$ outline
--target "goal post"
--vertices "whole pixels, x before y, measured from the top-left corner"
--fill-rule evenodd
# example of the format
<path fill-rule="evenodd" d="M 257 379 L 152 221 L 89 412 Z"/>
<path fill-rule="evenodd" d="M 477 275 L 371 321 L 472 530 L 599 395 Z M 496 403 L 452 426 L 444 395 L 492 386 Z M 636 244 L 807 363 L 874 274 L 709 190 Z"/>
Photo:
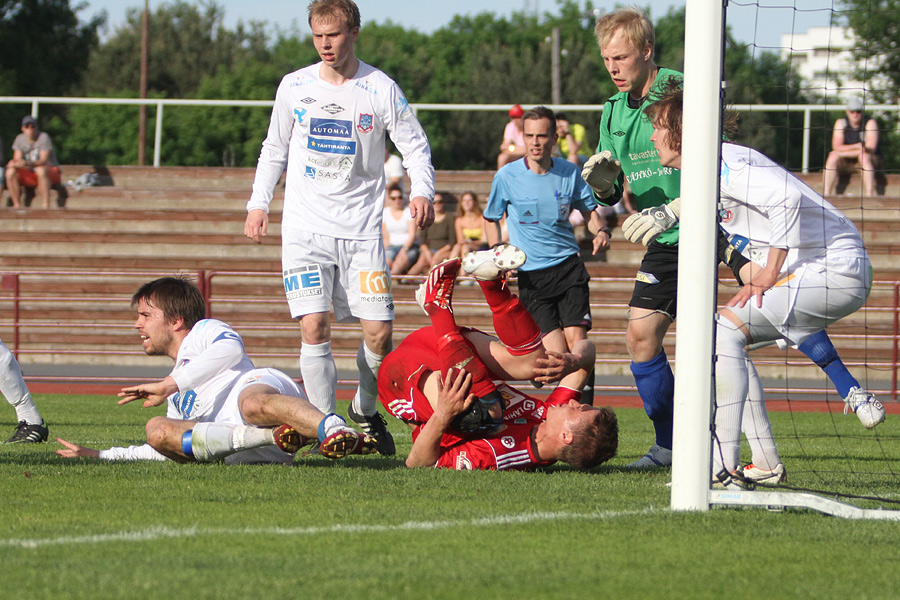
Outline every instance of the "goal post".
<path fill-rule="evenodd" d="M 718 207 L 721 145 L 722 91 L 725 30 L 725 8 L 721 0 L 686 0 L 685 59 L 682 140 L 681 207 L 678 264 L 678 331 L 675 342 L 675 384 L 673 457 L 670 508 L 675 511 L 707 511 L 712 506 L 755 507 L 781 510 L 786 508 L 811 510 L 848 519 L 900 520 L 900 510 L 866 509 L 844 503 L 826 496 L 864 498 L 801 488 L 772 488 L 711 490 L 712 425 L 715 399 L 715 315 L 717 311 L 717 269 L 716 234 L 718 230 Z"/>
<path fill-rule="evenodd" d="M 678 267 L 680 285 L 677 292 L 678 330 L 691 335 L 676 335 L 676 356 L 674 426 L 671 504 L 672 510 L 708 510 L 711 463 L 711 442 L 710 427 L 713 397 L 713 338 L 716 307 L 716 205 L 718 196 L 721 104 L 722 56 L 724 33 L 724 10 L 721 0 L 687 0 L 685 28 L 685 61 L 681 191 L 682 203 L 680 223 Z"/>

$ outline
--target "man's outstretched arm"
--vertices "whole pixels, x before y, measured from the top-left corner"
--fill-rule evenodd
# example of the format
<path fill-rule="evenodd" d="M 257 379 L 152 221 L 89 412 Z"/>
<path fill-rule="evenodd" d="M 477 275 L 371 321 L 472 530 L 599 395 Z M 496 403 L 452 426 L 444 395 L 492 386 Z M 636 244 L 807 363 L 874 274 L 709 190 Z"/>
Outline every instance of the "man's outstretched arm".
<path fill-rule="evenodd" d="M 443 382 L 438 382 L 439 391 L 434 413 L 422 428 L 414 442 L 406 463 L 406 467 L 431 467 L 435 465 L 440 457 L 440 445 L 443 434 L 448 430 L 453 419 L 467 408 L 477 398 L 469 392 L 472 382 L 472 375 L 464 370 L 450 369 Z"/>

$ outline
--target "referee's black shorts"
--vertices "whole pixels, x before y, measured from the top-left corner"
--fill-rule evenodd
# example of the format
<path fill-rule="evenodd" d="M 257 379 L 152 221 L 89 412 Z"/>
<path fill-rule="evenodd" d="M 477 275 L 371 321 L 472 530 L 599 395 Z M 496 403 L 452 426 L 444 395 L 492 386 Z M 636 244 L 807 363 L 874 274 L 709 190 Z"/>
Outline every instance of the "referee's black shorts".
<path fill-rule="evenodd" d="M 518 283 L 520 299 L 531 314 L 544 334 L 557 329 L 580 325 L 588 331 L 592 325 L 588 285 L 590 277 L 580 256 L 576 254 L 566 259 L 561 263 L 544 269 L 528 271 L 518 270 Z"/>

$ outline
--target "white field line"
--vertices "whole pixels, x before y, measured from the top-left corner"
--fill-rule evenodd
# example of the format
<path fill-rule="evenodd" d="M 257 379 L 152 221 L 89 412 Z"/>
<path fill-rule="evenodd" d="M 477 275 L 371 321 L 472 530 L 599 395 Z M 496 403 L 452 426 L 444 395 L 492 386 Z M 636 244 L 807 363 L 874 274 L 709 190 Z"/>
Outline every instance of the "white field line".
<path fill-rule="evenodd" d="M 414 521 L 392 525 L 338 524 L 332 526 L 287 528 L 275 527 L 249 528 L 209 528 L 196 526 L 178 529 L 163 527 L 155 527 L 137 531 L 37 539 L 0 539 L 0 547 L 37 548 L 48 546 L 61 546 L 91 544 L 111 542 L 142 542 L 168 538 L 182 538 L 215 535 L 270 535 L 287 536 L 344 533 L 354 534 L 445 529 L 455 527 L 485 527 L 532 523 L 537 522 L 578 520 L 587 521 L 597 521 L 644 515 L 660 511 L 650 508 L 641 510 L 579 513 L 565 512 L 544 512 L 494 516 L 468 520 L 442 521 Z"/>

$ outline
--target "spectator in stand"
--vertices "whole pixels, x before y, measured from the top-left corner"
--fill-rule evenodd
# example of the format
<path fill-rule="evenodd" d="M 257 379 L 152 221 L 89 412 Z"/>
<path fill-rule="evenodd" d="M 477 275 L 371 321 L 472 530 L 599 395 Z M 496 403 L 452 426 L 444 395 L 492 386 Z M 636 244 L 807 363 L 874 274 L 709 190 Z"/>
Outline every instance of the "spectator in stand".
<path fill-rule="evenodd" d="M 431 227 L 420 233 L 419 259 L 408 272 L 409 275 L 417 275 L 425 273 L 438 264 L 450 258 L 452 250 L 456 244 L 455 224 L 451 214 L 446 211 L 447 200 L 452 198 L 452 194 L 441 192 L 436 192 L 433 202 L 435 213 L 435 219 Z"/>
<path fill-rule="evenodd" d="M 416 237 L 416 222 L 412 217 L 404 201 L 400 184 L 392 184 L 388 186 L 387 197 L 387 202 L 383 212 L 382 229 L 387 262 L 392 275 L 403 275 L 418 259 L 418 247 Z"/>
<path fill-rule="evenodd" d="M 470 252 L 484 249 L 488 246 L 481 206 L 477 196 L 474 191 L 467 191 L 461 197 L 455 221 L 456 244 L 451 253 L 451 257 L 460 257 Z"/>
<path fill-rule="evenodd" d="M 59 184 L 61 179 L 59 165 L 50 136 L 45 132 L 40 132 L 35 117 L 28 115 L 23 118 L 21 125 L 22 133 L 17 136 L 12 144 L 13 156 L 6 166 L 5 177 L 13 207 L 22 207 L 22 187 L 35 188 L 44 208 L 49 208 L 49 198 L 50 188 Z"/>
<path fill-rule="evenodd" d="M 824 171 L 824 195 L 835 195 L 839 174 L 856 166 L 861 169 L 864 194 L 868 196 L 875 196 L 875 173 L 882 168 L 883 160 L 879 146 L 879 133 L 877 121 L 863 113 L 864 104 L 860 98 L 852 98 L 846 105 L 846 118 L 838 118 L 834 125 L 832 141 L 832 149 L 827 158 Z"/>
<path fill-rule="evenodd" d="M 518 103 L 510 109 L 509 114 L 510 119 L 505 128 L 498 158 L 497 167 L 498 169 L 509 163 L 521 158 L 525 156 L 525 142 L 523 132 L 523 124 L 522 117 L 524 113 L 524 109 Z"/>
<path fill-rule="evenodd" d="M 586 132 L 585 127 L 577 123 L 571 123 L 565 113 L 558 113 L 556 116 L 556 121 L 558 137 L 558 143 L 557 148 L 560 156 L 573 163 L 579 166 L 583 165 L 590 156 L 590 149 L 587 142 Z"/>

